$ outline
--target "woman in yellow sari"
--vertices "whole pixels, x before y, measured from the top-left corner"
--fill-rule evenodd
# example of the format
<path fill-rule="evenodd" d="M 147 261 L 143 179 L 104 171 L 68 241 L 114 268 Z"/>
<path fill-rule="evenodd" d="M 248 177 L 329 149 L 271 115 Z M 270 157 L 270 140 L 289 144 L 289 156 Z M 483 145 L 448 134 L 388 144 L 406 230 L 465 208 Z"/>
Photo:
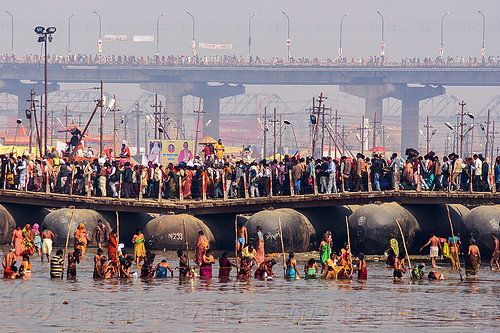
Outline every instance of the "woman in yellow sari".
<path fill-rule="evenodd" d="M 75 233 L 74 234 L 74 250 L 79 249 L 82 257 L 84 256 L 86 248 L 91 241 L 88 236 L 88 232 L 85 228 L 83 223 L 80 223 Z"/>
<path fill-rule="evenodd" d="M 137 229 L 132 239 L 132 243 L 134 244 L 134 258 L 136 262 L 137 266 L 139 266 L 141 261 L 143 261 L 145 257 L 146 252 L 145 247 L 145 239 L 141 229 Z"/>

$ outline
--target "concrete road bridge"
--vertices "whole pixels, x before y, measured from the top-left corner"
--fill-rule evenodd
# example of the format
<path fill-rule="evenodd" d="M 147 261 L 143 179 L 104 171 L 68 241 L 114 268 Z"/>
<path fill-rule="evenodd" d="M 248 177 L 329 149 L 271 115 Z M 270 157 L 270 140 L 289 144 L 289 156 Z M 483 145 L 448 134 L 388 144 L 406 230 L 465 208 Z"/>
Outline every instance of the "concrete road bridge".
<path fill-rule="evenodd" d="M 182 124 L 182 96 L 191 95 L 203 98 L 206 121 L 211 120 L 212 126 L 206 129 L 206 134 L 218 138 L 220 99 L 244 93 L 247 85 L 339 85 L 341 91 L 365 99 L 365 116 L 372 122 L 376 112 L 379 121 L 382 114 L 382 101 L 386 98 L 392 97 L 402 101 L 401 131 L 402 136 L 401 149 L 418 145 L 419 102 L 445 93 L 446 86 L 500 86 L 500 67 L 478 66 L 399 67 L 395 66 L 388 67 L 284 66 L 216 66 L 108 65 L 78 65 L 52 64 L 48 66 L 49 91 L 59 90 L 59 83 L 96 83 L 103 79 L 106 83 L 137 83 L 142 89 L 165 96 L 167 112 L 175 119 L 177 124 Z M 0 91 L 16 95 L 20 101 L 24 101 L 34 81 L 40 84 L 36 88 L 37 93 L 42 91 L 43 68 L 35 64 L 8 63 L 0 65 Z M 24 103 L 19 103 L 19 113 L 24 115 Z"/>

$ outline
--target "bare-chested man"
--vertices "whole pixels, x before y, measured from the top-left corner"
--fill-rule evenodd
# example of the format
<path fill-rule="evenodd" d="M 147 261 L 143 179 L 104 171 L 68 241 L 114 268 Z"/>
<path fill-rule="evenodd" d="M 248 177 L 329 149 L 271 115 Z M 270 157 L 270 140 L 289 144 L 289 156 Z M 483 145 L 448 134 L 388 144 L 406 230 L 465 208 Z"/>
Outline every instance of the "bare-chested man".
<path fill-rule="evenodd" d="M 494 244 L 493 247 L 492 254 L 490 262 L 490 269 L 493 270 L 493 263 L 494 261 L 496 265 L 498 270 L 500 270 L 499 260 L 500 252 L 500 243 L 497 237 L 493 234 L 491 236 L 493 240 Z"/>
<path fill-rule="evenodd" d="M 470 245 L 468 251 L 468 256 L 466 257 L 465 268 L 466 272 L 466 276 L 473 275 L 476 279 L 478 272 L 481 261 L 480 253 L 479 249 L 476 244 L 475 240 L 472 238 L 470 241 Z"/>
<path fill-rule="evenodd" d="M 406 269 L 404 265 L 404 258 L 402 254 L 401 254 L 395 258 L 394 264 L 394 268 L 393 277 L 395 280 L 399 280 L 403 279 L 403 273 L 407 272 L 406 271 Z"/>
<path fill-rule="evenodd" d="M 48 257 L 47 258 L 47 260 L 50 264 L 50 257 L 52 250 L 52 246 L 53 240 L 55 236 L 52 231 L 48 229 L 46 225 L 43 225 L 41 234 L 42 244 L 42 249 L 41 262 L 45 261 L 44 260 L 44 256 Z"/>
<path fill-rule="evenodd" d="M 425 245 L 420 248 L 420 252 L 426 247 L 430 244 L 430 251 L 429 255 L 431 259 L 431 263 L 433 268 L 436 267 L 436 263 L 435 259 L 438 257 L 440 248 L 442 252 L 442 249 L 440 241 L 438 237 L 437 237 L 433 234 L 431 234 L 431 236 L 429 240 Z"/>
<path fill-rule="evenodd" d="M 13 248 L 11 248 L 9 253 L 5 254 L 4 259 L 3 257 L 2 265 L 4 269 L 4 278 L 9 278 L 11 275 L 11 267 L 15 264 L 16 260 L 15 249 Z"/>
<path fill-rule="evenodd" d="M 247 229 L 241 222 L 238 226 L 238 230 L 237 247 L 237 252 L 241 254 L 248 240 L 248 236 Z"/>

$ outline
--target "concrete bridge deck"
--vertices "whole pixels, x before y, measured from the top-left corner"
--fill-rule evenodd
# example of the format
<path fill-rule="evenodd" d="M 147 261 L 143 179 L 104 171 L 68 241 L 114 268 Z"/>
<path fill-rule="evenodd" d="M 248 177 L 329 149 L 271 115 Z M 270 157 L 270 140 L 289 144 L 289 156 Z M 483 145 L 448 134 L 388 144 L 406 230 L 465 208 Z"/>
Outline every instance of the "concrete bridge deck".
<path fill-rule="evenodd" d="M 48 208 L 59 208 L 72 206 L 82 209 L 90 209 L 102 211 L 113 211 L 133 213 L 185 213 L 193 215 L 227 214 L 234 213 L 247 213 L 254 212 L 269 208 L 304 208 L 349 205 L 361 205 L 373 203 L 394 202 L 402 204 L 462 204 L 470 208 L 481 205 L 500 204 L 500 193 L 480 192 L 421 192 L 411 191 L 353 192 L 329 194 L 264 197 L 244 199 L 210 199 L 206 201 L 198 200 L 183 200 L 185 201 L 163 199 L 159 202 L 151 199 L 122 199 L 95 197 L 88 198 L 81 196 L 35 192 L 28 192 L 13 190 L 0 190 L 0 203 L 12 203 L 30 206 L 36 206 Z"/>

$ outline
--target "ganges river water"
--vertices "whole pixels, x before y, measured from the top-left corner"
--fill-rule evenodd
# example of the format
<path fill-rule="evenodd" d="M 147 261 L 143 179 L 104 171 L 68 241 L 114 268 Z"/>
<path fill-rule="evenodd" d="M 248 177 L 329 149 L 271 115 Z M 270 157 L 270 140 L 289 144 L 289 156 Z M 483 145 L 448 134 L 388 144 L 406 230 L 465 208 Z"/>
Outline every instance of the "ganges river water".
<path fill-rule="evenodd" d="M 42 266 L 37 255 L 32 258 L 33 271 L 31 280 L 1 280 L 0 285 L 1 305 L 0 332 L 145 332 L 164 331 L 181 332 L 263 331 L 335 330 L 341 332 L 415 330 L 464 331 L 468 330 L 500 331 L 500 272 L 490 272 L 485 262 L 479 272 L 479 279 L 460 281 L 458 273 L 440 269 L 450 280 L 413 283 L 409 281 L 393 282 L 391 270 L 386 268 L 383 262 L 368 261 L 368 279 L 364 281 L 288 280 L 282 278 L 281 259 L 274 269 L 279 278 L 266 281 L 255 280 L 239 281 L 234 278 L 224 283 L 215 278 L 204 280 L 199 278 L 179 280 L 177 270 L 174 278 L 158 279 L 124 279 L 92 280 L 92 259 L 95 249 L 91 249 L 78 267 L 77 281 L 54 281 L 49 278 L 48 263 Z M 164 258 L 174 267 L 178 264 L 174 252 L 157 252 L 155 263 Z M 299 268 L 302 273 L 304 260 L 299 260 Z M 214 276 L 218 276 L 218 269 L 214 269 Z M 448 267 L 448 263 L 443 262 L 439 264 Z M 7 247 L 0 248 L 7 252 Z"/>

